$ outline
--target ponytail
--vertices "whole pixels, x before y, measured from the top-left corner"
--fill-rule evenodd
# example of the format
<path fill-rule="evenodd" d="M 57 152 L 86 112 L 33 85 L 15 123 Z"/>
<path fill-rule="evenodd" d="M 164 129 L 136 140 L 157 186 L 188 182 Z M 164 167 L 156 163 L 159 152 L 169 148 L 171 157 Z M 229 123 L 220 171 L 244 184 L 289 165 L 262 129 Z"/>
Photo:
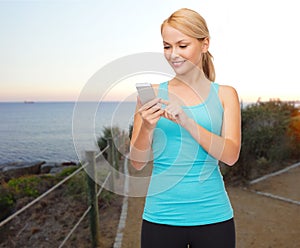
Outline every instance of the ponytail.
<path fill-rule="evenodd" d="M 208 50 L 207 52 L 203 54 L 202 61 L 202 68 L 206 77 L 211 81 L 214 82 L 215 80 L 215 71 L 213 61 L 212 62 L 213 57 Z"/>

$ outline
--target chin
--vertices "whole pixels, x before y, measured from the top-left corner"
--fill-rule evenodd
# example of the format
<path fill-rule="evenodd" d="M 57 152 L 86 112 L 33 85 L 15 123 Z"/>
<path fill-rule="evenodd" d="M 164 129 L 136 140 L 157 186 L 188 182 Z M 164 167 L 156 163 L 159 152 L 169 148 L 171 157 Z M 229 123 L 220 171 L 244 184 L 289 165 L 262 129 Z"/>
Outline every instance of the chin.
<path fill-rule="evenodd" d="M 174 72 L 178 75 L 179 75 L 183 76 L 187 74 L 190 70 L 186 68 L 175 68 L 173 67 Z"/>
<path fill-rule="evenodd" d="M 173 65 L 171 62 L 170 64 L 175 73 L 179 75 L 184 75 L 187 71 L 186 67 L 185 69 L 184 66 L 178 67 L 173 66 Z"/>

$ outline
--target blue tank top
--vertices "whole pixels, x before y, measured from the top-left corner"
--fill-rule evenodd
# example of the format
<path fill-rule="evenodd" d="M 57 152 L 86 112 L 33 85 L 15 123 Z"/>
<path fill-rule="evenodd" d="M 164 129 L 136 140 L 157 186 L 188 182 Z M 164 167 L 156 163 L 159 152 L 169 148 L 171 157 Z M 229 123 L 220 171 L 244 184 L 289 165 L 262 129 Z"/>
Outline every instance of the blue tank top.
<path fill-rule="evenodd" d="M 193 138 L 186 130 L 179 125 L 167 119 L 162 117 L 158 122 L 153 135 L 153 141 L 152 146 L 154 158 L 152 173 L 145 204 L 143 218 L 148 221 L 156 223 L 180 226 L 191 226 L 215 223 L 227 220 L 233 217 L 233 211 L 226 191 L 224 185 L 223 178 L 219 170 L 218 161 L 207 153 Z M 194 106 L 183 106 L 184 111 L 200 125 L 217 135 L 221 134 L 223 115 L 223 108 L 218 96 L 218 84 L 212 83 L 210 88 L 210 92 L 205 102 Z M 159 85 L 158 97 L 168 100 L 168 81 Z"/>

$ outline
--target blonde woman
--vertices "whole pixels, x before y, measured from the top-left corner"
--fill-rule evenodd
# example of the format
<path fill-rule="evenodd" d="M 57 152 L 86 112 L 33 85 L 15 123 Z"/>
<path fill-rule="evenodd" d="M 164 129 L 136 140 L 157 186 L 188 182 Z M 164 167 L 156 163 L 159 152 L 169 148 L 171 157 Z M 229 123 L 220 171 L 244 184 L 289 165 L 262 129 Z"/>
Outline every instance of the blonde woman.
<path fill-rule="evenodd" d="M 154 86 L 158 97 L 142 106 L 138 98 L 131 143 L 131 163 L 138 170 L 142 169 L 149 161 L 153 160 L 153 169 L 144 208 L 141 241 L 141 248 L 172 248 L 189 247 L 228 248 L 235 247 L 235 229 L 232 209 L 218 164 L 219 160 L 231 166 L 237 161 L 241 145 L 240 110 L 238 96 L 234 88 L 215 83 L 215 73 L 211 55 L 208 50 L 210 42 L 209 32 L 205 20 L 195 11 L 188 9 L 179 9 L 163 22 L 161 29 L 165 57 L 174 70 L 176 75 L 172 80 Z"/>

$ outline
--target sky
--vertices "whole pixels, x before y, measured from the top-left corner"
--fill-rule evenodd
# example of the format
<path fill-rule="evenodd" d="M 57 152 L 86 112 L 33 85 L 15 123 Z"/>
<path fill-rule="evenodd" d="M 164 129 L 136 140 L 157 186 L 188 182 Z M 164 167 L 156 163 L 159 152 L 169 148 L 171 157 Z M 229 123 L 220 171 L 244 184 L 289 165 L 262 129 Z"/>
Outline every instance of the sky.
<path fill-rule="evenodd" d="M 297 1 L 291 0 L 255 0 L 249 1 L 227 0 L 199 0 L 189 1 L 175 0 L 169 1 L 153 0 L 149 1 L 127 0 L 103 0 L 99 1 L 85 0 L 38 0 L 28 1 L 0 0 L 0 101 L 76 101 L 90 78 L 100 69 L 110 63 L 128 55 L 145 52 L 163 52 L 160 25 L 172 12 L 183 7 L 194 9 L 206 19 L 211 36 L 210 51 L 213 55 L 216 72 L 216 83 L 230 85 L 236 88 L 242 101 L 268 100 L 273 97 L 283 100 L 300 100 L 300 79 L 299 75 L 300 37 L 298 24 L 300 23 Z M 107 100 L 125 99 L 135 91 L 133 84 L 127 83 L 143 79 L 138 77 L 123 81 L 110 89 Z"/>

